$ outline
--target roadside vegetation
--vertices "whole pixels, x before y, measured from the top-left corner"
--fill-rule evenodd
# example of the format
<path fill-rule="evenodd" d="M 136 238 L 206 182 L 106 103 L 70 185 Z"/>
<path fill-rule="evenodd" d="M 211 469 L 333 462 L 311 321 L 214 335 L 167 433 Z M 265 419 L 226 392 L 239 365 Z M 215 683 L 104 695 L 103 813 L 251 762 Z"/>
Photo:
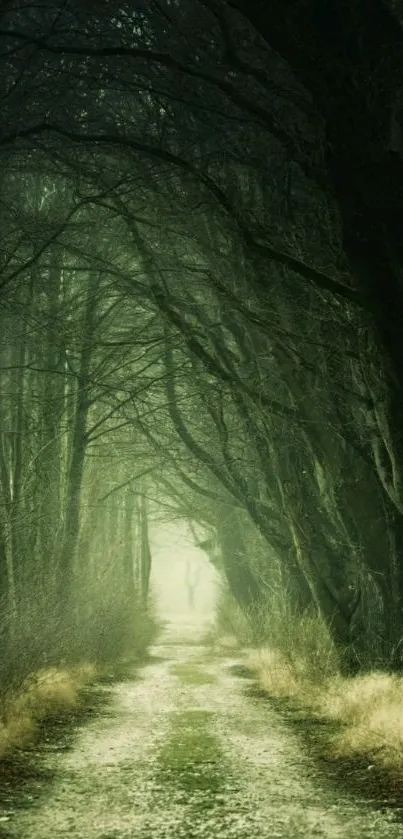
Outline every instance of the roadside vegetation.
<path fill-rule="evenodd" d="M 259 653 L 255 671 L 267 692 L 300 702 L 341 727 L 333 747 L 399 765 L 400 675 L 403 671 L 403 303 L 402 282 L 403 130 L 402 109 L 403 29 L 398 4 L 379 0 L 342 3 L 330 0 L 325 15 L 315 2 L 265 3 L 256 0 L 150 0 L 146 3 L 22 3 L 2 4 L 0 35 L 2 119 L 0 146 L 1 213 L 0 275 L 0 701 L 23 694 L 32 674 L 115 663 L 134 637 L 129 618 L 147 599 L 152 561 L 148 530 L 158 520 L 186 520 L 240 607 L 235 615 L 229 603 L 218 649 L 230 648 L 236 638 Z M 196 581 L 187 578 L 191 603 Z"/>
<path fill-rule="evenodd" d="M 25 648 L 16 641 L 12 666 L 12 677 L 3 669 L 0 691 L 0 760 L 32 744 L 56 721 L 62 722 L 87 711 L 92 702 L 91 690 L 97 682 L 112 678 L 117 678 L 143 661 L 147 656 L 149 647 L 157 637 L 160 627 L 152 600 L 146 609 L 140 604 L 129 612 L 122 607 L 120 614 L 101 614 L 92 627 L 92 633 L 80 638 L 75 645 L 64 644 L 64 654 L 60 656 L 58 662 L 50 664 L 52 657 L 52 636 L 42 637 L 42 648 L 37 647 L 36 656 L 30 658 Z M 53 638 L 54 650 L 58 648 L 57 639 Z"/>
<path fill-rule="evenodd" d="M 221 636 L 226 644 L 229 637 L 246 655 L 246 664 L 255 681 L 259 695 L 281 702 L 285 708 L 296 710 L 300 722 L 302 714 L 307 723 L 314 720 L 324 723 L 324 736 L 317 745 L 326 759 L 342 766 L 347 764 L 366 769 L 369 777 L 378 773 L 400 789 L 403 779 L 403 676 L 383 670 L 365 669 L 365 661 L 359 674 L 344 676 L 340 671 L 338 654 L 323 620 L 316 614 L 295 615 L 281 598 L 260 610 L 242 610 L 236 600 L 224 589 L 217 607 L 216 633 L 214 643 L 219 645 Z"/>

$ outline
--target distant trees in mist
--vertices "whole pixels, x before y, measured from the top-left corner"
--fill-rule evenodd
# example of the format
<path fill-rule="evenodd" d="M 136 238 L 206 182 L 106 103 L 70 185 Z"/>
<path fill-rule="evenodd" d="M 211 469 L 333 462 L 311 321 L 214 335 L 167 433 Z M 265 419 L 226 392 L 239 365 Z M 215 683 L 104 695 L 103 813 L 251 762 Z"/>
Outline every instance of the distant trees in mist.
<path fill-rule="evenodd" d="M 230 0 L 193 0 L 81 4 L 71 0 L 66 4 L 9 6 L 0 19 L 2 122 L 0 146 L 2 228 L 1 251 L 0 577 L 7 618 L 4 631 L 22 633 L 18 618 L 29 604 L 51 603 L 52 620 L 83 626 L 110 596 L 117 605 L 131 591 L 145 600 L 149 570 L 146 504 L 199 523 L 219 546 L 219 564 L 235 597 L 246 608 L 283 592 L 297 612 L 317 609 L 327 622 L 346 671 L 378 666 L 401 668 L 403 570 L 402 553 L 403 386 L 401 221 L 403 186 L 401 119 L 402 23 L 388 3 L 358 1 L 350 6 Z"/>

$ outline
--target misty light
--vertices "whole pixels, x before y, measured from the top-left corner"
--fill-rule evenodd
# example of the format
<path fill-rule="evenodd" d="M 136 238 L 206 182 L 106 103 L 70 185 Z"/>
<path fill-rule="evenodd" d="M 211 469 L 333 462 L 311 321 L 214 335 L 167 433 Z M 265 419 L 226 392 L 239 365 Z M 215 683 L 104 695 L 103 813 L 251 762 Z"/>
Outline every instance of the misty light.
<path fill-rule="evenodd" d="M 151 578 L 151 588 L 157 602 L 158 612 L 162 618 L 174 622 L 194 623 L 200 625 L 206 624 L 213 619 L 218 590 L 219 576 L 204 551 L 194 545 L 194 539 L 184 521 L 160 525 L 150 523 L 150 544 L 153 558 Z"/>

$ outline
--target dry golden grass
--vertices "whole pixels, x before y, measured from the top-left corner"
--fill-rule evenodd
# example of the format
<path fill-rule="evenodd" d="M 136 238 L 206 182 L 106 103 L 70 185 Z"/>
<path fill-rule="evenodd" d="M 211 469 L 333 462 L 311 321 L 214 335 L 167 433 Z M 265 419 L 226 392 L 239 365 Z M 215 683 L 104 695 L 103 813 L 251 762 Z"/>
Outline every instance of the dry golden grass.
<path fill-rule="evenodd" d="M 245 654 L 247 667 L 255 674 L 257 685 L 268 696 L 284 700 L 304 711 L 309 716 L 329 721 L 327 754 L 343 759 L 365 758 L 370 766 L 388 770 L 387 777 L 393 777 L 403 784 L 403 676 L 376 671 L 355 677 L 340 676 L 339 658 L 328 627 L 316 612 L 296 616 L 286 598 L 276 599 L 250 614 L 241 613 L 240 607 L 224 588 L 218 604 L 216 625 L 211 634 L 211 642 L 217 650 L 217 636 L 221 645 L 226 635 L 232 636 L 240 644 L 237 651 Z"/>
<path fill-rule="evenodd" d="M 335 679 L 330 681 L 327 692 L 322 696 L 322 710 L 325 716 L 339 723 L 341 728 L 333 743 L 333 752 L 339 756 L 366 756 L 373 763 L 403 772 L 403 677 L 379 672 L 374 673 L 349 679 Z"/>
<path fill-rule="evenodd" d="M 260 688 L 269 695 L 281 698 L 293 699 L 300 697 L 303 690 L 305 694 L 309 684 L 302 669 L 295 666 L 295 662 L 290 662 L 281 652 L 274 649 L 264 648 L 250 651 L 247 664 L 253 672 L 257 675 Z"/>
<path fill-rule="evenodd" d="M 310 661 L 295 657 L 290 659 L 280 651 L 263 648 L 249 651 L 247 664 L 254 673 L 260 688 L 269 696 L 286 699 L 296 703 L 315 715 L 337 724 L 338 730 L 331 740 L 331 752 L 335 757 L 346 758 L 366 757 L 370 764 L 381 766 L 403 777 L 403 677 L 382 672 L 378 672 L 346 678 L 339 675 L 331 675 L 324 678 L 321 672 L 316 680 Z"/>
<path fill-rule="evenodd" d="M 50 716 L 67 714 L 77 708 L 80 702 L 80 693 L 83 687 L 95 679 L 98 671 L 92 664 L 83 664 L 68 669 L 50 668 L 40 670 L 30 676 L 18 692 L 8 695 L 3 704 L 1 711 L 2 720 L 0 724 L 0 757 L 4 757 L 8 752 L 17 747 L 24 747 L 35 738 L 38 723 Z"/>
<path fill-rule="evenodd" d="M 33 719 L 27 716 L 16 718 L 11 718 L 5 723 L 0 723 L 0 759 L 17 747 L 22 748 L 30 743 L 34 739 L 36 731 L 36 725 Z"/>

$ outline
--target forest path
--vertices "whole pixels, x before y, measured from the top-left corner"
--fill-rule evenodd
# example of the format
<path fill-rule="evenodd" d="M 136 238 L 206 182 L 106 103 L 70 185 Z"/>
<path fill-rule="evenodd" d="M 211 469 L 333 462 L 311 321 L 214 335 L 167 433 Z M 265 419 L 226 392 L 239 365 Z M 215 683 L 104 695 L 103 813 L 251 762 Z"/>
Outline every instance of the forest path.
<path fill-rule="evenodd" d="M 138 677 L 105 687 L 109 699 L 95 716 L 78 727 L 66 752 L 60 742 L 54 747 L 37 751 L 37 760 L 42 769 L 42 779 L 14 806 L 5 807 L 0 795 L 0 839 L 180 839 L 277 839 L 293 839 L 299 837 L 376 837 L 380 839 L 403 839 L 403 822 L 398 820 L 398 812 L 386 809 L 382 811 L 352 795 L 341 795 L 318 769 L 296 733 L 269 704 L 245 695 L 238 659 L 213 658 L 203 646 L 181 643 L 168 633 Z"/>

